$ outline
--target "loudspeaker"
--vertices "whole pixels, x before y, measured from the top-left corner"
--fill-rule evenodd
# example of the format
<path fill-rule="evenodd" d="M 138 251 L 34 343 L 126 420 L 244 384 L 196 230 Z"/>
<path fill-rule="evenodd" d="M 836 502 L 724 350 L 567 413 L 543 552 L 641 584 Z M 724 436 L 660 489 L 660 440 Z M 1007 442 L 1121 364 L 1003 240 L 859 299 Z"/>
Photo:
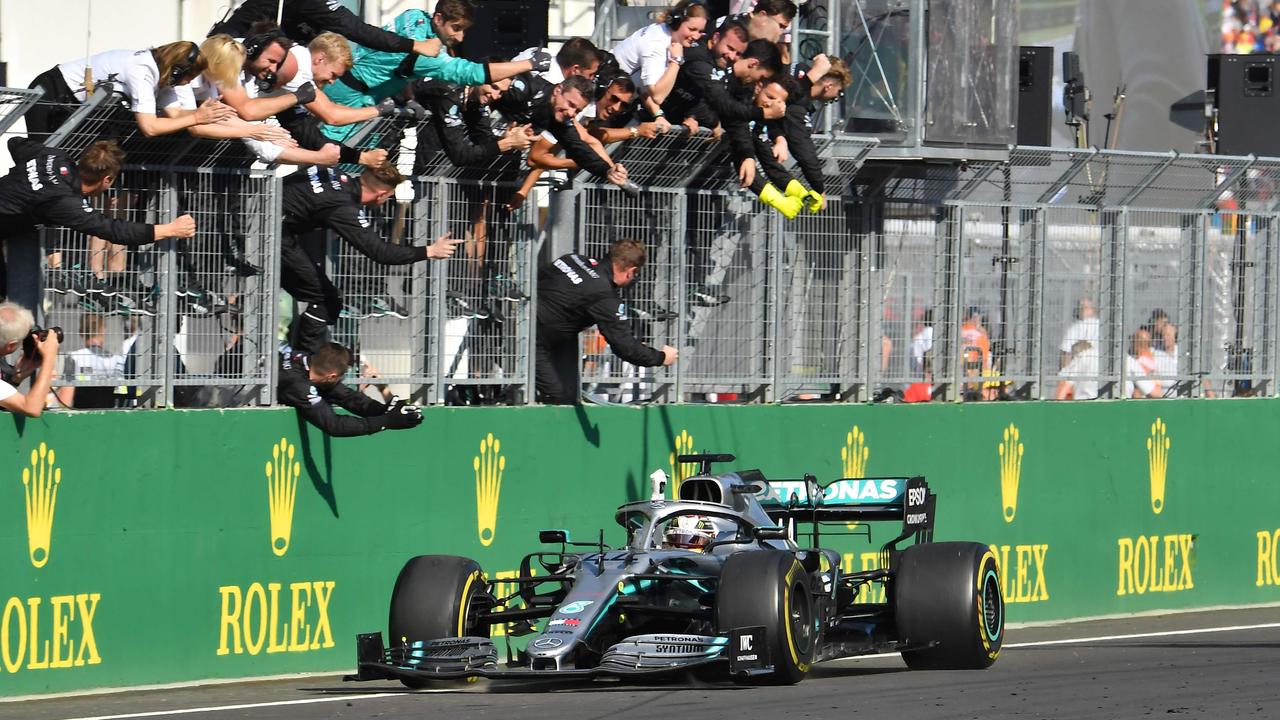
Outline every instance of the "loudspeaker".
<path fill-rule="evenodd" d="M 1209 55 L 1208 66 L 1207 93 L 1217 115 L 1217 140 L 1215 149 L 1218 154 L 1235 155 L 1280 156 L 1280 134 L 1276 132 L 1271 120 L 1280 116 L 1280 68 L 1274 55 L 1223 55 Z"/>
<path fill-rule="evenodd" d="M 487 57 L 498 56 L 509 58 L 530 47 L 544 48 L 547 44 L 549 0 L 485 0 L 474 3 L 474 21 L 466 32 L 460 55 L 477 61 Z"/>
<path fill-rule="evenodd" d="M 1051 95 L 1053 76 L 1053 48 L 1044 46 L 1022 46 L 1019 53 L 1018 76 L 1018 93 L 1017 144 L 1021 146 L 1051 146 L 1051 120 L 1052 116 Z"/>

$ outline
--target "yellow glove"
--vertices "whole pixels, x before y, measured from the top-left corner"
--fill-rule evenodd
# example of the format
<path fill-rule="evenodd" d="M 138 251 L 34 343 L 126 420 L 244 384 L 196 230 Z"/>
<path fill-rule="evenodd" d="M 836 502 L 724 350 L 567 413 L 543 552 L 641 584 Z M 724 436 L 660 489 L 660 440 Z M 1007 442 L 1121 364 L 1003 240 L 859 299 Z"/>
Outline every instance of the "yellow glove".
<path fill-rule="evenodd" d="M 766 184 L 759 196 L 761 201 L 775 208 L 787 219 L 794 219 L 800 212 L 803 207 L 802 201 L 798 198 L 788 196 L 778 191 L 776 187 L 771 184 Z"/>
<path fill-rule="evenodd" d="M 808 190 L 803 200 L 805 206 L 811 213 L 816 214 L 822 211 L 825 207 L 825 198 L 823 194 L 813 190 Z"/>
<path fill-rule="evenodd" d="M 791 179 L 785 190 L 785 196 L 798 198 L 803 200 L 809 192 L 805 186 L 796 179 Z"/>

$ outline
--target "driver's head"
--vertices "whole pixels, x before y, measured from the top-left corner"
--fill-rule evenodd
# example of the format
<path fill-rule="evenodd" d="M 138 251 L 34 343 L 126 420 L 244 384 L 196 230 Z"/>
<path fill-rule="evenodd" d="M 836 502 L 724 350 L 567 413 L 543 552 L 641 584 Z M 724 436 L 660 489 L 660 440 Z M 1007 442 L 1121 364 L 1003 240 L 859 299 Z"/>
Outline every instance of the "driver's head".
<path fill-rule="evenodd" d="M 312 384 L 322 389 L 329 389 L 335 387 L 342 379 L 348 370 L 352 362 L 351 352 L 345 347 L 337 343 L 329 342 L 322 346 L 309 357 L 309 378 Z"/>
<path fill-rule="evenodd" d="M 629 77 L 622 75 L 613 79 L 600 96 L 596 103 L 597 109 L 597 116 L 600 120 L 608 122 L 628 111 L 637 96 L 635 84 Z"/>
<path fill-rule="evenodd" d="M 662 545 L 663 549 L 679 549 L 692 550 L 701 552 L 714 540 L 716 533 L 715 528 L 709 517 L 699 515 L 684 515 L 668 520 L 664 532 Z"/>

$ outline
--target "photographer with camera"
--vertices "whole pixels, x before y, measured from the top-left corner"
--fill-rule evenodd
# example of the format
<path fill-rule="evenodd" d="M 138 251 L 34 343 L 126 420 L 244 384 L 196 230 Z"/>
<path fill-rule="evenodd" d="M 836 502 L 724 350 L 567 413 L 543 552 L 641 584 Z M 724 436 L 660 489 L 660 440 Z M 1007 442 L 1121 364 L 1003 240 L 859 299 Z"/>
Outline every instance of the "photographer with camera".
<path fill-rule="evenodd" d="M 61 328 L 43 329 L 36 327 L 32 313 L 14 302 L 0 303 L 0 341 L 3 345 L 0 356 L 0 408 L 29 417 L 39 417 L 42 413 L 54 379 L 59 346 L 62 340 Z M 16 387 L 33 374 L 37 375 L 29 392 L 24 395 Z M 15 368 L 7 362 L 7 358 L 21 347 L 22 354 Z"/>

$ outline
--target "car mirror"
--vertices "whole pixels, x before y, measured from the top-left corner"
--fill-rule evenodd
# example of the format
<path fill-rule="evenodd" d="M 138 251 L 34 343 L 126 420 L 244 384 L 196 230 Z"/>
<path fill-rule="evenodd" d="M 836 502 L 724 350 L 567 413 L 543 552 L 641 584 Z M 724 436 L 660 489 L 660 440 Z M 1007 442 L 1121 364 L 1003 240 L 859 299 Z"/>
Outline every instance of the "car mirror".
<path fill-rule="evenodd" d="M 548 529 L 539 531 L 539 542 L 548 544 L 557 543 L 565 544 L 569 542 L 567 530 L 559 529 Z"/>
<path fill-rule="evenodd" d="M 756 539 L 761 541 L 768 540 L 785 540 L 789 538 L 788 528 L 782 527 L 761 526 L 753 528 L 753 534 Z"/>

